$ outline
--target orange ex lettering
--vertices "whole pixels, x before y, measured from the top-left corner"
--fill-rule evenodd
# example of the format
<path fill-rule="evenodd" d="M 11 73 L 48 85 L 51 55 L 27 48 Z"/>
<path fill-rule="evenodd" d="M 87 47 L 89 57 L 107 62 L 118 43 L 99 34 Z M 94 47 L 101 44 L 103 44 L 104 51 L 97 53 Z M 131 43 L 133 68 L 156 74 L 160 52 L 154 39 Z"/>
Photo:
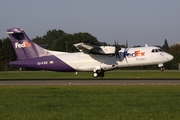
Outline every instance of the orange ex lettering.
<path fill-rule="evenodd" d="M 141 52 L 141 56 L 145 56 L 145 52 Z"/>
<path fill-rule="evenodd" d="M 142 52 L 138 50 L 139 51 L 135 51 L 136 56 L 145 56 L 145 52 Z"/>
<path fill-rule="evenodd" d="M 31 47 L 32 45 L 31 44 L 33 43 L 25 42 L 24 41 L 25 47 Z"/>

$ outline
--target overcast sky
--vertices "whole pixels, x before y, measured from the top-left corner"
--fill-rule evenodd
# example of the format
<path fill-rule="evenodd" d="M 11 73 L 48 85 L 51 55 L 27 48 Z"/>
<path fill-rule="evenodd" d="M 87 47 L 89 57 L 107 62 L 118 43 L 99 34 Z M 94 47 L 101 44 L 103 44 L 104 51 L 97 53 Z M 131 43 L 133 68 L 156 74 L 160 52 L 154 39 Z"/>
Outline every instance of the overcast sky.
<path fill-rule="evenodd" d="M 18 27 L 23 28 L 30 38 L 34 38 L 37 36 L 43 36 L 49 30 L 56 29 L 60 29 L 67 33 L 71 34 L 81 32 L 87 32 L 96 37 L 100 42 L 106 42 L 110 44 L 114 44 L 114 39 L 118 40 L 120 44 L 125 44 L 125 42 L 128 38 L 129 46 L 140 45 L 144 45 L 145 42 L 149 45 L 158 45 L 162 46 L 164 43 L 165 37 L 168 41 L 169 45 L 173 45 L 175 43 L 180 41 L 180 0 L 2 0 L 0 3 L 0 39 L 8 37 L 5 33 L 8 28 Z"/>

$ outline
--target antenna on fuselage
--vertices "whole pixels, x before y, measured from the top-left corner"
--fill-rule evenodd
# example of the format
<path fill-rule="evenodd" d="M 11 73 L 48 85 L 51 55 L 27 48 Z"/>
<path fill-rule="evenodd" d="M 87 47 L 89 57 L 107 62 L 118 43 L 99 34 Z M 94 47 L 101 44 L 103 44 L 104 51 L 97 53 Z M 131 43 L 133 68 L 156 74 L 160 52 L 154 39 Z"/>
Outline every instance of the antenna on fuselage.
<path fill-rule="evenodd" d="M 148 47 L 147 43 L 146 45 L 144 40 L 143 42 L 145 45 L 145 47 Z"/>

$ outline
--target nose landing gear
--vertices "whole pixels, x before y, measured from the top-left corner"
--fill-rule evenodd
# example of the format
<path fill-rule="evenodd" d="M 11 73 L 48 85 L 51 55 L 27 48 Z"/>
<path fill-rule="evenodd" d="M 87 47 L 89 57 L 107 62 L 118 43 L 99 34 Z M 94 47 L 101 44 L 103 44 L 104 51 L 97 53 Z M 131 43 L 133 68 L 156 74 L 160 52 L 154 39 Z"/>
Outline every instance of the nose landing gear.
<path fill-rule="evenodd" d="M 163 65 L 164 64 L 158 64 L 158 67 L 160 67 L 160 71 L 164 71 L 165 69 Z"/>
<path fill-rule="evenodd" d="M 164 71 L 166 69 L 164 67 L 160 67 L 160 71 Z"/>

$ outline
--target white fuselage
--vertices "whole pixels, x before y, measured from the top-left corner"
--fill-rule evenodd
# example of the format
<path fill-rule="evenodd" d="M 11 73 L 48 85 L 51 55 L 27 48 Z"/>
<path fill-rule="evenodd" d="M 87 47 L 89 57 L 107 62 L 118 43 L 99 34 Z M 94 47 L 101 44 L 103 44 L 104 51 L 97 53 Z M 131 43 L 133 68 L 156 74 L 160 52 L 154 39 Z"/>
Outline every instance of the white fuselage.
<path fill-rule="evenodd" d="M 120 59 L 118 57 L 117 59 L 115 55 L 100 55 L 90 54 L 86 54 L 82 52 L 72 53 L 66 53 L 60 52 L 62 53 L 51 51 L 50 52 L 63 61 L 69 65 L 77 71 L 92 71 L 96 69 L 101 68 L 106 71 L 107 70 L 109 70 L 123 67 L 138 66 L 149 65 L 162 64 L 169 61 L 173 59 L 173 56 L 165 52 L 161 51 L 158 51 L 161 49 L 157 47 L 139 47 L 137 48 L 129 48 L 125 49 L 123 48 L 119 51 Z"/>

